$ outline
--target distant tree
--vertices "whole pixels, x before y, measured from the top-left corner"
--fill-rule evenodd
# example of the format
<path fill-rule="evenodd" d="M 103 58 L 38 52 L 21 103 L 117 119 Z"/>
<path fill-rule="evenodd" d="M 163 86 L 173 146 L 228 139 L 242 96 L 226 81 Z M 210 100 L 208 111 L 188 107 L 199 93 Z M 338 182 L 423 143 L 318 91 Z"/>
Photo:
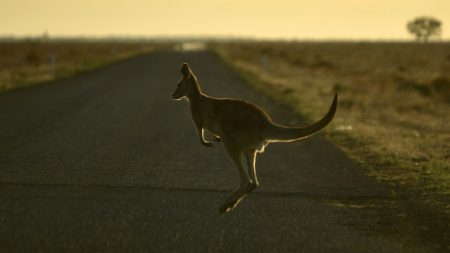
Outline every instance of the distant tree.
<path fill-rule="evenodd" d="M 407 23 L 407 28 L 409 32 L 415 35 L 417 40 L 420 41 L 428 42 L 430 36 L 440 36 L 441 32 L 441 21 L 438 20 L 432 17 L 427 17 L 423 16 L 425 17 L 418 17 L 411 21 Z"/>

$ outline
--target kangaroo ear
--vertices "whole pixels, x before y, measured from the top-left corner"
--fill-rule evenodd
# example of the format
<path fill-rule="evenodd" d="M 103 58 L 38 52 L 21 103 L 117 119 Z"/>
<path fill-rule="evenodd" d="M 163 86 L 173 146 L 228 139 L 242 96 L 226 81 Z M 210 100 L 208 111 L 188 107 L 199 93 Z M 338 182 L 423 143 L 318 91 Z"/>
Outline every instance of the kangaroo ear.
<path fill-rule="evenodd" d="M 184 77 L 188 77 L 190 73 L 190 69 L 188 64 L 187 63 L 183 63 L 181 66 L 181 73 Z"/>

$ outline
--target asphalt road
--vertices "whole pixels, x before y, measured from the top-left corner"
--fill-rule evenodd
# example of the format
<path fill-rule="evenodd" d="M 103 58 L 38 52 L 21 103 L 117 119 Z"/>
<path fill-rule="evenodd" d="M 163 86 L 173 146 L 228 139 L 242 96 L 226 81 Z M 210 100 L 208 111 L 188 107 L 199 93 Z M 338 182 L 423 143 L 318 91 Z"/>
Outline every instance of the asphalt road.
<path fill-rule="evenodd" d="M 199 144 L 186 102 L 174 101 L 170 97 L 180 76 L 179 67 L 181 62 L 187 61 L 197 75 L 206 93 L 213 96 L 243 98 L 264 107 L 276 122 L 287 124 L 303 123 L 289 111 L 255 92 L 210 52 L 160 52 L 129 59 L 93 72 L 35 87 L 17 90 L 0 95 L 0 252 L 281 252 L 426 252 L 421 244 L 393 236 L 385 231 L 389 222 L 377 216 L 376 205 L 389 201 L 390 191 L 365 175 L 363 170 L 354 164 L 337 148 L 318 135 L 301 142 L 285 144 L 271 144 L 256 162 L 261 186 L 251 194 L 231 213 L 220 215 L 217 208 L 238 183 L 237 172 L 220 144 L 207 148 Z"/>

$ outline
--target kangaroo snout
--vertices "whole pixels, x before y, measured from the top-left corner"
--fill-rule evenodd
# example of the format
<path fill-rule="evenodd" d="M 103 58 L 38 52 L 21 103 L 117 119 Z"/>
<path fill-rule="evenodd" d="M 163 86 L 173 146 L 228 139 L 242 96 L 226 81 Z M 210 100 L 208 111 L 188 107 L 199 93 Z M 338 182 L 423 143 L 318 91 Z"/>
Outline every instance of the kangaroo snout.
<path fill-rule="evenodd" d="M 172 98 L 175 100 L 177 100 L 181 98 L 182 97 L 178 94 L 177 93 L 179 92 L 175 91 L 172 95 Z"/>
<path fill-rule="evenodd" d="M 180 93 L 178 88 L 173 92 L 172 97 L 174 100 L 179 99 L 181 97 L 179 93 Z"/>

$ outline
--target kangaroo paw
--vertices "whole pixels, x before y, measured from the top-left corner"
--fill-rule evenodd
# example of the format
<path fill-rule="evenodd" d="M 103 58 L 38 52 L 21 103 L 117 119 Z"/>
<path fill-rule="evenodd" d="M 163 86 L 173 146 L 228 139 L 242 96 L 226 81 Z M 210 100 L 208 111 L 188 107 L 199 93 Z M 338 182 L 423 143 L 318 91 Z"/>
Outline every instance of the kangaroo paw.
<path fill-rule="evenodd" d="M 200 142 L 201 144 L 207 147 L 211 147 L 214 145 L 212 143 L 208 142 Z"/>

